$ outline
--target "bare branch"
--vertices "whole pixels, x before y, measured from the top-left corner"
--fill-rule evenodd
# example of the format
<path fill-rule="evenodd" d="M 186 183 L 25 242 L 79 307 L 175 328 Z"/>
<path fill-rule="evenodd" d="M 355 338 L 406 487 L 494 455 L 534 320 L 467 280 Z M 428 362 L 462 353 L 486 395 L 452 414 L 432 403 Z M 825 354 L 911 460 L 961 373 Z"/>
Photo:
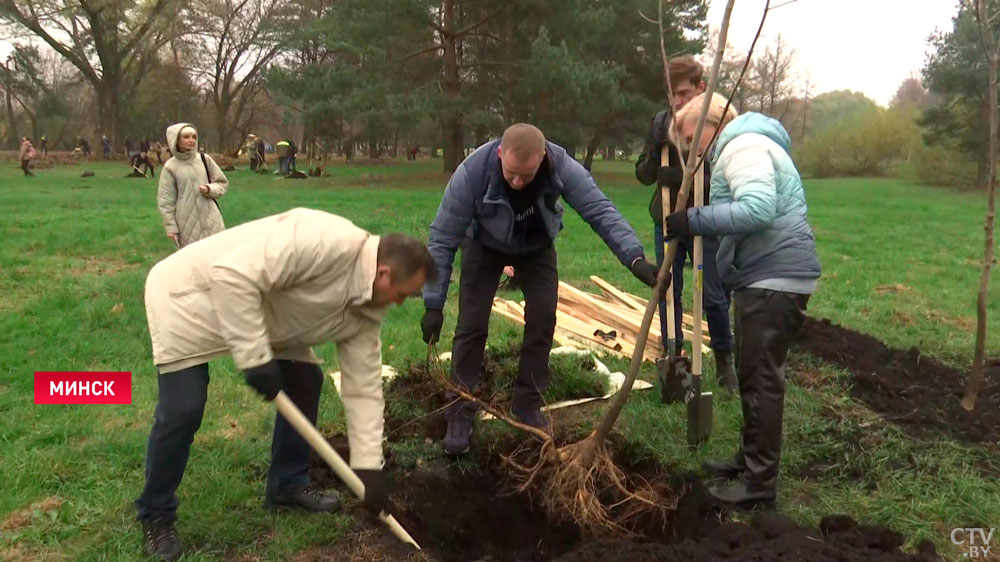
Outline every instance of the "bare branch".
<path fill-rule="evenodd" d="M 405 61 L 427 53 L 439 51 L 444 49 L 444 45 L 435 45 L 430 47 L 423 49 L 417 51 L 409 54 L 399 59 L 401 61 Z"/>
<path fill-rule="evenodd" d="M 727 98 L 727 102 L 722 114 L 725 115 L 731 106 L 732 98 L 738 90 L 744 78 L 749 65 L 757 42 L 760 37 L 767 15 L 770 9 L 770 0 L 766 0 L 765 8 L 763 12 L 760 24 L 753 40 L 747 54 L 747 57 L 739 78 L 736 82 L 731 93 Z M 722 127 L 717 127 L 713 135 L 712 144 L 717 139 Z M 708 155 L 706 151 L 699 160 L 698 167 L 700 167 Z M 720 41 L 723 40 L 720 33 Z"/>
<path fill-rule="evenodd" d="M 654 19 L 648 17 L 643 14 L 642 10 L 637 10 L 637 12 L 640 16 L 641 17 L 649 23 L 655 25 L 659 25 L 662 23 L 658 20 L 652 20 Z M 661 13 L 662 15 L 662 11 L 661 9 Z"/>

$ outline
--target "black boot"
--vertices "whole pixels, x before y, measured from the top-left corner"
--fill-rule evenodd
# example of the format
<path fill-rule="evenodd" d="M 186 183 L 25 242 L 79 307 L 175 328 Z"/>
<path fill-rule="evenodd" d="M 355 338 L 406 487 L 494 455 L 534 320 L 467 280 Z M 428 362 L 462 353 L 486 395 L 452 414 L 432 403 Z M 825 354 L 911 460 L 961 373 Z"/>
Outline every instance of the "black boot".
<path fill-rule="evenodd" d="M 738 479 L 747 468 L 743 458 L 742 450 L 736 453 L 732 458 L 720 460 L 713 460 L 705 461 L 702 465 L 703 470 L 712 477 L 731 479 Z"/>
<path fill-rule="evenodd" d="M 338 496 L 334 494 L 326 494 L 311 486 L 305 487 L 293 490 L 278 492 L 265 500 L 265 506 L 271 510 L 287 508 L 303 510 L 313 512 L 333 512 L 340 509 L 341 503 Z"/>
<path fill-rule="evenodd" d="M 734 369 L 732 353 L 731 350 L 714 350 L 714 354 L 716 366 L 716 377 L 719 385 L 725 390 L 732 392 L 738 391 L 738 380 Z"/>
<path fill-rule="evenodd" d="M 142 522 L 144 541 L 144 549 L 147 556 L 161 561 L 173 561 L 179 559 L 182 551 L 179 537 L 172 521 L 161 519 L 156 519 Z"/>

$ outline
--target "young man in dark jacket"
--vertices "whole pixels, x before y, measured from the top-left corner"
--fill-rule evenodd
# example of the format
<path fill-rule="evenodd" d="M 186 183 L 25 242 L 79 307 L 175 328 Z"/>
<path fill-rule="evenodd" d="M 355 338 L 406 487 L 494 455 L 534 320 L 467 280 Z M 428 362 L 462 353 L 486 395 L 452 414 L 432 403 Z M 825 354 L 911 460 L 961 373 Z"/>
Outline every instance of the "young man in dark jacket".
<path fill-rule="evenodd" d="M 502 139 L 481 146 L 463 162 L 453 174 L 430 229 L 429 250 L 438 268 L 438 281 L 424 287 L 425 314 L 421 323 L 425 343 L 438 341 L 443 323 L 443 312 L 456 251 L 462 245 L 462 263 L 459 296 L 459 315 L 453 345 L 451 380 L 457 385 L 470 390 L 479 382 L 492 304 L 504 266 L 515 266 L 525 297 L 525 326 L 512 409 L 521 421 L 551 432 L 540 408 L 549 380 L 548 358 L 555 326 L 558 291 L 558 274 L 554 239 L 562 227 L 563 206 L 557 201 L 561 197 L 588 222 L 625 266 L 639 279 L 652 287 L 658 270 L 644 258 L 643 248 L 634 230 L 597 186 L 592 176 L 561 147 L 546 141 L 541 131 L 532 125 L 520 123 L 507 128 Z M 468 449 L 476 407 L 473 403 L 458 400 L 447 410 L 448 428 L 444 444 L 447 454 L 461 454 Z"/>
<path fill-rule="evenodd" d="M 670 209 L 674 209 L 682 178 L 681 156 L 667 138 L 672 116 L 671 109 L 666 109 L 654 115 L 644 148 L 636 165 L 636 177 L 644 185 L 657 184 L 650 205 L 650 214 L 654 222 L 654 241 L 663 240 L 661 197 L 661 186 L 670 189 Z M 728 296 L 716 267 L 716 256 L 720 242 L 715 236 L 703 236 L 703 307 L 706 313 L 719 383 L 726 389 L 735 390 L 738 385 L 733 364 L 732 352 L 733 340 L 730 325 Z M 692 56 L 673 58 L 669 64 L 670 80 L 675 112 L 706 88 L 702 80 L 703 68 Z M 680 235 L 676 240 L 680 245 L 673 264 L 675 345 L 679 348 L 683 344 L 682 315 L 683 269 L 688 258 L 693 255 L 693 237 Z M 665 301 L 660 303 L 659 311 L 664 350 L 669 348 Z M 709 198 L 710 172 L 707 161 L 705 167 L 705 200 Z M 669 146 L 669 163 L 665 166 L 661 161 L 661 152 L 664 146 Z M 656 246 L 657 263 L 663 263 L 663 244 L 658 242 Z M 686 206 L 690 209 L 694 204 L 693 193 Z"/>

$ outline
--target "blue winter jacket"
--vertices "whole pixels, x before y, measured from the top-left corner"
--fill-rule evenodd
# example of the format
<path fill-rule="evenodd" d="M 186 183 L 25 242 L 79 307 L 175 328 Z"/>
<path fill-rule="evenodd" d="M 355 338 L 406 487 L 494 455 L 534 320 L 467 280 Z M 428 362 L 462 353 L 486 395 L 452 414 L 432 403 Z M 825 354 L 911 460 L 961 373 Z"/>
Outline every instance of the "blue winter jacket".
<path fill-rule="evenodd" d="M 464 238 L 477 239 L 484 230 L 495 241 L 507 246 L 500 249 L 516 255 L 521 250 L 512 242 L 514 213 L 506 195 L 506 182 L 503 176 L 498 153 L 500 141 L 496 140 L 480 147 L 464 160 L 452 175 L 430 230 L 428 248 L 438 268 L 438 281 L 424 287 L 425 307 L 431 309 L 442 309 L 445 302 L 455 254 Z M 634 230 L 596 184 L 590 173 L 559 146 L 547 142 L 547 176 L 537 178 L 539 199 L 537 207 L 550 239 L 554 239 L 562 228 L 563 207 L 558 200 L 560 196 L 595 230 L 623 264 L 629 267 L 636 258 L 643 256 L 643 248 Z"/>
<path fill-rule="evenodd" d="M 688 209 L 689 229 L 694 234 L 715 235 L 721 238 L 717 259 L 718 269 L 728 290 L 739 290 L 763 280 L 776 278 L 817 279 L 822 272 L 816 254 L 814 236 L 806 218 L 807 208 L 802 181 L 790 156 L 790 137 L 778 121 L 758 113 L 747 113 L 735 119 L 723 129 L 711 153 L 712 168 L 710 206 Z"/>

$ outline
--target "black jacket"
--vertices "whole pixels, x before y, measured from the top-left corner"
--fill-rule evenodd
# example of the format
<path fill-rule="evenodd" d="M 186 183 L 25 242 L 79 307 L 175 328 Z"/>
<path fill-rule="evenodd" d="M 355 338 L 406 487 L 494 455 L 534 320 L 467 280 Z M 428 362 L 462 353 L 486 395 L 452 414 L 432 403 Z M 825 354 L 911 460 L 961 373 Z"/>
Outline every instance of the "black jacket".
<path fill-rule="evenodd" d="M 667 139 L 671 116 L 671 111 L 667 109 L 658 113 L 653 117 L 648 135 L 642 152 L 639 156 L 636 166 L 636 177 L 644 185 L 656 185 L 649 204 L 649 214 L 655 222 L 662 222 L 661 186 L 665 184 L 665 175 L 661 171 L 661 152 L 663 145 L 668 143 Z M 673 168 L 679 173 L 682 169 L 679 154 L 675 146 L 669 143 L 669 168 Z M 680 184 L 670 186 L 670 210 L 675 208 Z M 705 168 L 705 201 L 709 201 L 710 170 L 706 159 Z M 690 195 L 687 204 L 687 208 L 693 207 L 694 199 Z"/>

